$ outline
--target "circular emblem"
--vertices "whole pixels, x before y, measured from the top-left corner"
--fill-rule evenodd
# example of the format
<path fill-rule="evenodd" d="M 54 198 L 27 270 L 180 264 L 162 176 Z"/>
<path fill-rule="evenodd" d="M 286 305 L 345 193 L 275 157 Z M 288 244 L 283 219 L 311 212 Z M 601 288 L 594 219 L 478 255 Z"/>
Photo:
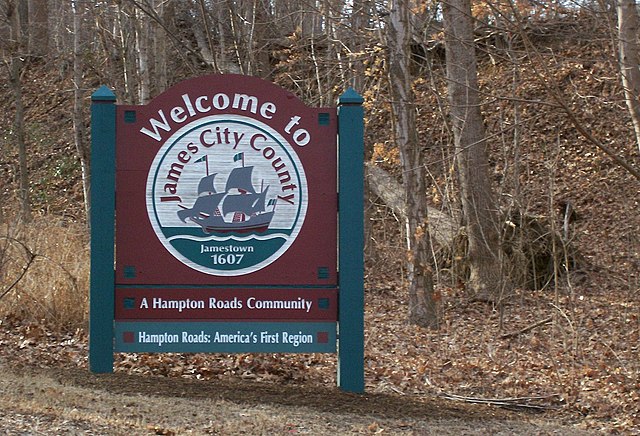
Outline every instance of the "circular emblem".
<path fill-rule="evenodd" d="M 215 115 L 191 122 L 172 135 L 160 148 L 151 166 L 147 180 L 146 197 L 148 215 L 155 233 L 165 248 L 177 259 L 195 270 L 208 274 L 222 276 L 238 276 L 258 271 L 277 260 L 294 242 L 304 221 L 307 208 L 307 184 L 304 170 L 297 155 L 289 143 L 272 128 L 254 119 L 237 115 Z"/>

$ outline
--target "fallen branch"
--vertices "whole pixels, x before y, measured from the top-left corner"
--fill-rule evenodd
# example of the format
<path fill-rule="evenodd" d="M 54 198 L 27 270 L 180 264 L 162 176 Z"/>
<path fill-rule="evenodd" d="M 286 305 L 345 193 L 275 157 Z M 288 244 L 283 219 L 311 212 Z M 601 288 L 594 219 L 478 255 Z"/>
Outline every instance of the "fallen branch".
<path fill-rule="evenodd" d="M 441 392 L 439 396 L 445 399 L 470 403 L 475 404 L 483 404 L 497 406 L 517 410 L 541 411 L 553 409 L 557 409 L 557 406 L 542 404 L 533 404 L 530 402 L 548 400 L 552 398 L 560 398 L 561 394 L 553 394 L 545 396 L 522 397 L 508 398 L 490 398 L 468 397 L 442 392 Z"/>
<path fill-rule="evenodd" d="M 395 213 L 404 219 L 406 218 L 406 207 L 404 199 L 404 187 L 390 174 L 383 169 L 373 164 L 368 163 L 365 168 L 367 178 L 369 182 L 369 186 L 372 192 L 381 199 L 383 203 Z M 436 244 L 442 247 L 450 247 L 459 231 L 460 225 L 458 219 L 445 213 L 434 207 L 428 207 L 428 219 L 429 233 Z"/>
<path fill-rule="evenodd" d="M 552 317 L 549 317 L 528 326 L 517 331 L 503 334 L 498 338 L 503 339 L 512 338 L 528 332 L 536 328 L 549 323 L 552 321 Z"/>

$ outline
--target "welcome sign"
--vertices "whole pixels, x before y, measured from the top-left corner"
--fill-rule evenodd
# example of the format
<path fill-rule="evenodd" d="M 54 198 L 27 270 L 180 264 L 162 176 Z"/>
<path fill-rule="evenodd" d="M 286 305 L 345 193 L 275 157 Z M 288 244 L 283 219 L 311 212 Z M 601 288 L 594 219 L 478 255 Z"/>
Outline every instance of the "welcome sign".
<path fill-rule="evenodd" d="M 338 203 L 348 199 L 339 197 L 338 174 L 339 111 L 335 108 L 309 108 L 292 94 L 258 78 L 235 75 L 218 75 L 192 79 L 178 84 L 144 106 L 115 105 L 113 93 L 103 87 L 93 95 L 93 139 L 92 270 L 92 324 L 98 312 L 96 298 L 104 304 L 110 298 L 112 346 L 109 352 L 336 352 L 338 346 L 339 304 L 343 304 L 339 282 Z M 352 91 L 343 98 L 359 109 L 362 99 Z M 114 143 L 110 158 L 99 147 Z M 100 276 L 101 268 L 112 278 L 108 286 Z M 115 258 L 115 271 L 101 264 Z M 115 253 L 106 251 L 109 240 L 115 241 Z M 104 296 L 96 289 L 110 287 L 109 298 Z"/>

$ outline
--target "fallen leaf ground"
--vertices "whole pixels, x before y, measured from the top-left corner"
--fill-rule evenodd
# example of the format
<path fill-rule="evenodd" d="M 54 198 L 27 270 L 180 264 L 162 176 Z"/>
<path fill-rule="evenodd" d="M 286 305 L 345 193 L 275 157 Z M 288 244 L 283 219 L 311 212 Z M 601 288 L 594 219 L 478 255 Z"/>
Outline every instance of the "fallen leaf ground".
<path fill-rule="evenodd" d="M 0 398 L 0 425 L 7 434 L 312 434 L 445 434 L 587 434 L 546 416 L 510 412 L 487 406 L 456 404 L 435 398 L 380 393 L 348 394 L 338 391 L 335 387 L 306 384 L 271 383 L 231 378 L 208 380 L 140 374 L 132 375 L 117 370 L 115 374 L 93 375 L 84 369 L 74 368 L 7 368 L 0 359 L 0 384 L 3 394 Z"/>
<path fill-rule="evenodd" d="M 267 410 L 268 431 L 286 432 L 280 416 L 286 416 L 296 431 L 323 434 L 385 431 L 389 433 L 435 434 L 440 425 L 459 429 L 449 434 L 519 433 L 534 434 L 559 432 L 563 434 L 582 431 L 635 432 L 640 426 L 638 410 L 640 364 L 637 359 L 639 307 L 636 302 L 597 296 L 532 294 L 516 296 L 504 310 L 500 330 L 500 313 L 485 304 L 469 302 L 452 290 L 443 293 L 445 309 L 440 331 L 431 331 L 408 325 L 401 310 L 405 296 L 402 286 L 381 286 L 367 290 L 365 375 L 366 395 L 343 394 L 335 386 L 336 356 L 319 354 L 117 354 L 114 375 L 92 375 L 87 370 L 87 341 L 81 329 L 74 334 L 56 333 L 40 325 L 23 324 L 17 319 L 3 319 L 0 337 L 0 359 L 16 374 L 34 374 L 62 387 L 31 394 L 49 397 L 52 416 L 61 413 L 56 389 L 92 389 L 105 395 L 124 395 L 129 401 L 139 395 L 196 404 L 206 400 L 211 408 L 223 407 L 213 403 L 222 400 L 227 408 L 251 410 L 245 423 L 235 411 L 223 427 L 209 428 L 226 434 L 235 425 L 254 429 L 256 410 Z M 190 422 L 202 424 L 199 419 L 171 417 L 171 405 L 158 425 L 171 431 L 201 431 Z M 4 416 L 14 416 L 6 411 L 29 414 L 29 407 L 16 408 L 4 400 Z M 150 412 L 140 411 L 141 431 L 154 424 Z M 548 317 L 552 320 L 526 332 L 502 338 Z M 344 422 L 321 430 L 316 424 L 327 420 Z M 19 379 L 3 371 L 4 383 L 12 384 Z M 122 418 L 121 411 L 114 411 L 112 416 Z M 127 417 L 125 427 L 133 424 Z M 618 306 L 611 311 L 614 300 Z"/>

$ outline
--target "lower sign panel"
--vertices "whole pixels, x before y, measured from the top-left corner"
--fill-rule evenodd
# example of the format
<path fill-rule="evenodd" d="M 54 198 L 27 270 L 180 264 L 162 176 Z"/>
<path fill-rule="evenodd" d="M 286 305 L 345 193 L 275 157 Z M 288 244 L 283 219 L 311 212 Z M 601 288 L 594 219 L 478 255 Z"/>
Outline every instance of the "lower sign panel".
<path fill-rule="evenodd" d="M 135 321 L 135 322 L 115 322 L 115 351 L 120 352 L 218 352 L 222 353 L 255 352 L 310 353 L 308 352 L 336 353 L 337 326 L 336 322 L 153 322 Z"/>

